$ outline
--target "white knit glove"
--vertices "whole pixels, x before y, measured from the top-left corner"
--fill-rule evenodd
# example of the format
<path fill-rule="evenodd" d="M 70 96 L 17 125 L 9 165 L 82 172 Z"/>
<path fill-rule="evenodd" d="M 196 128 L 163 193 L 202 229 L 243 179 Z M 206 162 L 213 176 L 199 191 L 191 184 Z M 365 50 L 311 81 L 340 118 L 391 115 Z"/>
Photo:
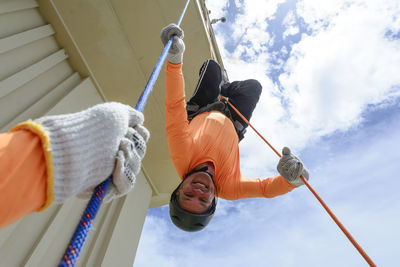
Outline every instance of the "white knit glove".
<path fill-rule="evenodd" d="M 301 174 L 308 182 L 309 178 L 309 174 L 307 170 L 304 166 L 301 160 L 293 154 L 288 147 L 284 147 L 282 151 L 282 156 L 278 163 L 277 169 L 281 176 L 287 180 L 291 184 L 295 186 L 299 186 L 304 184 L 300 176 Z"/>
<path fill-rule="evenodd" d="M 129 106 L 118 103 L 104 103 L 92 107 L 86 110 L 76 113 L 38 118 L 35 122 L 40 123 L 50 138 L 50 145 L 54 170 L 54 200 L 59 203 L 79 194 L 85 198 L 90 198 L 94 188 L 106 179 L 114 172 L 112 183 L 109 192 L 120 195 L 127 193 L 133 187 L 134 177 L 140 169 L 141 161 L 145 152 L 145 145 L 148 139 L 148 133 L 141 124 L 144 120 L 143 114 Z M 141 147 L 138 157 L 131 152 L 126 154 L 121 158 L 119 151 L 126 151 L 125 147 L 131 144 L 133 138 L 139 137 L 131 132 L 146 132 L 146 136 L 139 140 Z M 132 176 L 125 175 L 125 169 L 119 167 L 115 168 L 117 159 L 118 164 L 132 168 Z M 117 187 L 117 192 L 111 188 Z M 126 182 L 126 178 L 133 181 Z"/>
<path fill-rule="evenodd" d="M 182 39 L 184 38 L 184 33 L 182 29 L 178 26 L 175 24 L 170 24 L 162 29 L 161 34 L 161 39 L 164 45 L 164 47 L 173 35 L 173 39 L 172 44 L 168 52 L 167 56 L 167 60 L 172 63 L 174 64 L 178 64 L 182 62 L 183 56 L 183 54 L 185 50 L 185 45 Z"/>
<path fill-rule="evenodd" d="M 146 152 L 146 144 L 150 135 L 147 129 L 141 125 L 136 125 L 135 127 L 129 128 L 128 132 L 122 140 L 116 158 L 116 164 L 113 176 L 113 182 L 107 192 L 104 201 L 107 202 L 126 194 L 133 188 L 136 180 L 136 175 L 139 173 L 141 165 L 140 164 Z"/>

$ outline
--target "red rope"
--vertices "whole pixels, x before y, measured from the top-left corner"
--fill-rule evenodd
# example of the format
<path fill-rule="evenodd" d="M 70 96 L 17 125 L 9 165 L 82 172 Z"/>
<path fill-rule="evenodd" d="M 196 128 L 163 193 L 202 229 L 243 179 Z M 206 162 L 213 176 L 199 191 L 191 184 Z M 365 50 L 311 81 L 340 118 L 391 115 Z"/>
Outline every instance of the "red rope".
<path fill-rule="evenodd" d="M 317 199 L 325 209 L 327 212 L 346 236 L 355 247 L 362 256 L 368 263 L 371 266 L 376 266 L 375 264 L 361 247 L 338 219 L 322 199 L 311 186 L 306 179 L 302 176 L 300 176 L 300 177 L 304 183 Z M 281 154 L 262 136 L 249 122 L 228 100 L 228 99 L 222 96 L 222 99 L 226 99 L 225 100 L 229 105 L 246 123 L 248 125 L 254 130 L 279 157 L 281 157 Z"/>

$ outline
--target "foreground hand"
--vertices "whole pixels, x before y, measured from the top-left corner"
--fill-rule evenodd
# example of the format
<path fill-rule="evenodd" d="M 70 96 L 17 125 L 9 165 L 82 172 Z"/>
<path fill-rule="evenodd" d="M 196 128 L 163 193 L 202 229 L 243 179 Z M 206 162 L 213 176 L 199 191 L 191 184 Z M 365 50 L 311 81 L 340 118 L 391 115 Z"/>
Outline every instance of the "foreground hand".
<path fill-rule="evenodd" d="M 54 173 L 53 181 L 54 187 L 54 201 L 60 203 L 79 194 L 79 197 L 90 198 L 95 187 L 106 179 L 117 170 L 116 163 L 132 166 L 132 173 L 137 174 L 145 151 L 145 144 L 148 139 L 148 132 L 144 130 L 142 125 L 144 120 L 143 114 L 127 105 L 112 102 L 97 105 L 78 113 L 41 117 L 33 122 L 40 124 L 50 141 L 51 156 Z M 122 183 L 122 175 L 116 175 L 110 188 Z M 133 143 L 136 154 L 126 148 Z M 136 138 L 141 147 L 136 149 Z M 120 151 L 123 151 L 123 160 L 118 159 L 122 157 Z M 123 194 L 130 190 L 124 189 Z M 118 191 L 119 196 L 123 193 Z"/>
<path fill-rule="evenodd" d="M 121 197 L 131 191 L 134 186 L 136 180 L 136 176 L 140 170 L 142 160 L 146 152 L 146 144 L 150 135 L 147 129 L 143 126 L 139 124 L 132 128 L 129 128 L 128 132 L 121 142 L 117 156 L 115 169 L 113 175 L 113 182 L 110 189 L 108 190 L 104 200 L 106 202 L 110 201 L 115 198 Z"/>

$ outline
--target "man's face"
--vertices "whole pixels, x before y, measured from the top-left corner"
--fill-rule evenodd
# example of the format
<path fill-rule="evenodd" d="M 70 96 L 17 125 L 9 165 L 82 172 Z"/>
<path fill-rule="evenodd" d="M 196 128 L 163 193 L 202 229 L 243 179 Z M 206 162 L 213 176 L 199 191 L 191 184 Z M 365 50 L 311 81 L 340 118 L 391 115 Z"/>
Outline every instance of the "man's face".
<path fill-rule="evenodd" d="M 211 177 L 205 172 L 196 172 L 185 178 L 183 182 L 177 192 L 178 196 L 179 205 L 187 211 L 198 214 L 203 213 L 208 210 L 214 198 L 215 187 Z"/>

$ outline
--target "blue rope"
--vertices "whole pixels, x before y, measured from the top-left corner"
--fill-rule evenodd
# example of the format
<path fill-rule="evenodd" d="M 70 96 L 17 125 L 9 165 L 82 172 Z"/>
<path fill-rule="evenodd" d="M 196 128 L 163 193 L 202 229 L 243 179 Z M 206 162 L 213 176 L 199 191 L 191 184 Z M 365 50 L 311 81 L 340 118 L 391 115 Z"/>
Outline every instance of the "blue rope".
<path fill-rule="evenodd" d="M 147 101 L 147 99 L 156 81 L 160 72 L 162 65 L 163 65 L 166 58 L 169 50 L 172 44 L 172 38 L 170 38 L 170 39 L 165 46 L 163 51 L 145 87 L 135 107 L 135 109 L 142 112 Z M 179 19 L 177 23 L 178 27 L 181 24 L 183 17 L 185 13 L 190 0 L 187 0 L 186 4 Z"/>
<path fill-rule="evenodd" d="M 95 192 L 92 196 L 84 213 L 67 248 L 65 253 L 59 266 L 67 267 L 74 266 L 78 258 L 82 248 L 91 229 L 94 221 L 95 217 L 104 197 L 106 191 L 111 180 L 108 178 L 102 183 L 96 187 Z"/>
<path fill-rule="evenodd" d="M 69 267 L 74 266 L 77 260 L 85 242 L 92 227 L 93 223 L 108 187 L 111 181 L 112 175 L 102 183 L 96 187 L 86 209 L 83 214 L 81 219 L 69 244 L 59 266 L 64 267 Z M 172 44 L 172 37 L 167 43 L 154 69 L 135 107 L 135 109 L 142 112 L 146 104 L 148 98 L 152 90 L 167 56 L 169 50 Z M 190 0 L 187 1 L 179 19 L 177 25 L 179 26 L 181 23 L 187 8 Z"/>

